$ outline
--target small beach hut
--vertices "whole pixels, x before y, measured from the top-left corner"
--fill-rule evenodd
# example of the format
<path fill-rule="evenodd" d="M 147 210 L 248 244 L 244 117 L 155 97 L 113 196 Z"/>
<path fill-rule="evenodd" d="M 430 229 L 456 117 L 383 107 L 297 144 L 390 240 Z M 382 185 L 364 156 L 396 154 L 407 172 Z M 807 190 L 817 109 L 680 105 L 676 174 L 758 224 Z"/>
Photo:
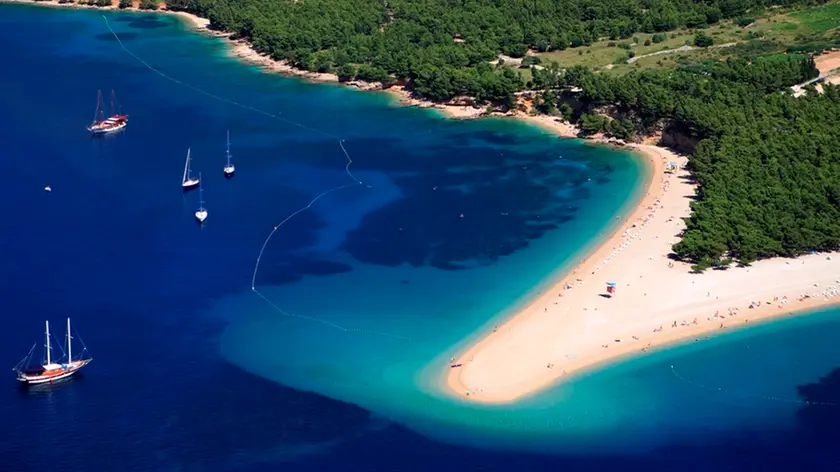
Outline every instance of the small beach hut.
<path fill-rule="evenodd" d="M 665 171 L 668 173 L 673 173 L 676 171 L 677 167 L 677 163 L 673 161 L 672 161 L 667 164 L 666 169 Z"/>
<path fill-rule="evenodd" d="M 616 283 L 614 282 L 607 282 L 607 292 L 610 296 L 614 296 L 616 287 Z"/>

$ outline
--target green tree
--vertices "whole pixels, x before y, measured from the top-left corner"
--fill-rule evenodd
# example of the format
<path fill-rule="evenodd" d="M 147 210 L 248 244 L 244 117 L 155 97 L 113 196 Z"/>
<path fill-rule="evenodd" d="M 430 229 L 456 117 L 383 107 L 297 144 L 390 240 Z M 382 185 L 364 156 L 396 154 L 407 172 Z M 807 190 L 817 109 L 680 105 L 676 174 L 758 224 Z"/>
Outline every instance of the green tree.
<path fill-rule="evenodd" d="M 557 102 L 557 95 L 553 92 L 549 90 L 544 92 L 535 99 L 535 107 L 539 113 L 548 114 L 553 114 L 557 110 L 556 106 Z"/>
<path fill-rule="evenodd" d="M 321 73 L 327 73 L 332 69 L 333 59 L 331 51 L 319 51 L 312 54 L 308 62 L 309 70 Z"/>
<path fill-rule="evenodd" d="M 737 18 L 734 22 L 736 25 L 743 28 L 755 22 L 755 18 L 747 17 L 740 17 L 742 18 Z"/>
<path fill-rule="evenodd" d="M 713 45 L 714 41 L 712 37 L 701 31 L 696 33 L 694 37 L 694 45 L 698 47 L 702 47 L 704 48 Z"/>
<path fill-rule="evenodd" d="M 541 59 L 537 56 L 527 56 L 521 60 L 521 67 L 528 68 L 534 65 L 538 65 L 542 63 Z"/>
<path fill-rule="evenodd" d="M 356 75 L 356 68 L 351 64 L 345 63 L 339 67 L 337 73 L 339 81 L 344 82 L 349 81 L 354 79 Z"/>
<path fill-rule="evenodd" d="M 608 118 L 600 115 L 585 113 L 580 116 L 579 124 L 582 131 L 588 134 L 592 134 L 608 130 L 607 129 Z"/>
<path fill-rule="evenodd" d="M 558 106 L 558 110 L 561 116 L 567 121 L 572 122 L 573 120 L 574 110 L 569 104 L 564 102 Z"/>

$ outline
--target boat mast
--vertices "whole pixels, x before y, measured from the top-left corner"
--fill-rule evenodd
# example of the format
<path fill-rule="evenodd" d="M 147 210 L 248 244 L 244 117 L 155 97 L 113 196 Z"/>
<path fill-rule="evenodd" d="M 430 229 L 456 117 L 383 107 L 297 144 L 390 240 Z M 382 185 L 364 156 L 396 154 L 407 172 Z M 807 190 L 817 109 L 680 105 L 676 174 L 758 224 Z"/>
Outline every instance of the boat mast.
<path fill-rule="evenodd" d="M 115 116 L 115 93 L 113 89 L 112 88 L 111 95 L 111 101 L 110 105 L 111 111 L 110 116 Z"/>
<path fill-rule="evenodd" d="M 97 104 L 95 112 L 95 114 L 93 122 L 95 124 L 103 120 L 102 111 L 102 97 L 101 90 L 98 90 L 97 97 Z"/>
<path fill-rule="evenodd" d="M 50 342 L 49 323 L 47 319 L 46 324 L 46 345 L 45 343 L 46 349 L 46 357 L 47 355 L 46 363 L 48 366 L 51 362 L 50 349 Z"/>
<path fill-rule="evenodd" d="M 71 340 L 70 323 L 70 319 L 68 316 L 67 321 L 67 334 L 68 356 L 68 364 L 73 362 L 72 361 L 72 347 Z"/>
<path fill-rule="evenodd" d="M 201 173 L 199 173 L 199 195 L 200 205 L 199 210 L 203 210 L 204 208 L 203 203 L 204 205 L 203 194 L 203 188 L 202 184 Z"/>
<path fill-rule="evenodd" d="M 227 148 L 226 152 L 227 164 L 228 168 L 231 164 L 230 163 L 231 156 L 230 153 L 230 148 L 229 129 L 227 132 Z"/>
<path fill-rule="evenodd" d="M 182 182 L 186 182 L 187 180 L 188 173 L 189 169 L 190 156 L 190 152 L 191 148 L 188 148 L 187 156 L 186 159 L 184 172 L 182 180 Z"/>

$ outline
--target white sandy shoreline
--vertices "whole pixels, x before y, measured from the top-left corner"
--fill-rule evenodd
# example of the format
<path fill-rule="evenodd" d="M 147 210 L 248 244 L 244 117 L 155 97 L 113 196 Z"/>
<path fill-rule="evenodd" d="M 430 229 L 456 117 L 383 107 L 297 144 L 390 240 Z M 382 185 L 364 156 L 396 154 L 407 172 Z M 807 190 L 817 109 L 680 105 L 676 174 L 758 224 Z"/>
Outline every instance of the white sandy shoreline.
<path fill-rule="evenodd" d="M 690 200 L 696 193 L 688 171 L 665 174 L 667 162 L 676 162 L 681 170 L 688 159 L 661 147 L 632 145 L 650 160 L 652 177 L 645 195 L 623 224 L 623 230 L 613 235 L 588 255 L 560 282 L 534 299 L 530 304 L 452 359 L 459 368 L 445 367 L 442 378 L 443 390 L 471 401 L 487 403 L 511 402 L 610 361 L 684 341 L 702 341 L 712 332 L 785 315 L 791 315 L 839 303 L 840 273 L 838 253 L 814 254 L 793 259 L 774 259 L 757 262 L 749 267 L 736 267 L 693 274 L 686 264 L 672 261 L 667 257 L 685 225 L 682 219 L 690 215 Z M 563 136 L 576 137 L 577 128 L 547 116 L 535 116 L 524 120 Z M 823 75 L 840 66 L 840 51 L 820 56 L 815 63 Z M 607 281 L 617 284 L 615 298 L 605 298 Z"/>
<path fill-rule="evenodd" d="M 484 403 L 503 403 L 513 401 L 544 389 L 575 373 L 579 373 L 620 357 L 692 338 L 701 341 L 710 332 L 838 302 L 836 289 L 840 284 L 840 260 L 832 254 L 816 254 L 793 259 L 775 259 L 757 262 L 750 267 L 694 274 L 686 264 L 672 261 L 667 257 L 690 212 L 689 203 L 695 192 L 687 171 L 665 174 L 666 163 L 673 161 L 682 167 L 688 159 L 654 146 L 632 146 L 652 160 L 654 177 L 645 195 L 618 232 L 610 237 L 563 279 L 480 340 L 454 357 L 453 363 L 463 365 L 456 368 L 445 367 L 444 390 L 466 399 Z M 606 297 L 606 282 L 616 283 L 616 295 L 610 299 Z"/>

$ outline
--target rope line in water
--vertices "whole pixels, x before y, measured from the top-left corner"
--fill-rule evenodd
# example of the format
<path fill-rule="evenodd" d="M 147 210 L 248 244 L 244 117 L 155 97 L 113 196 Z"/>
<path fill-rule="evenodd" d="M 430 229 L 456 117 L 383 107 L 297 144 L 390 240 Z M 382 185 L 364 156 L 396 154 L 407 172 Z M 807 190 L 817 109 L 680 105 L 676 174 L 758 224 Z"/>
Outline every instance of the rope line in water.
<path fill-rule="evenodd" d="M 669 367 L 673 375 L 685 383 L 704 390 L 729 394 L 735 396 L 753 398 L 777 402 L 809 405 L 828 406 L 837 407 L 840 403 L 832 402 L 810 401 L 792 398 L 755 394 L 745 394 L 740 392 L 736 392 L 720 387 L 716 387 L 707 385 L 693 381 L 679 374 L 673 365 Z"/>
<path fill-rule="evenodd" d="M 365 184 L 350 171 L 353 160 L 344 145 L 344 140 L 335 135 L 282 117 L 277 114 L 262 110 L 237 101 L 222 97 L 177 79 L 159 70 L 131 51 L 125 46 L 118 35 L 111 27 L 106 16 L 102 15 L 106 26 L 116 40 L 123 51 L 160 77 L 217 101 L 241 108 L 323 136 L 337 141 L 339 146 L 347 161 L 344 170 L 354 183 L 334 187 L 319 194 L 311 200 L 308 204 L 292 213 L 275 226 L 266 238 L 258 254 L 252 277 L 251 290 L 281 315 L 292 318 L 314 322 L 326 327 L 349 333 L 373 335 L 408 341 L 412 338 L 390 333 L 364 329 L 351 328 L 343 326 L 325 319 L 291 313 L 284 310 L 256 289 L 256 278 L 259 270 L 262 257 L 271 239 L 282 226 L 299 214 L 309 209 L 322 197 L 341 190 L 359 185 L 371 186 Z"/>
<path fill-rule="evenodd" d="M 252 290 L 256 290 L 255 285 L 256 278 L 259 268 L 262 256 L 269 242 L 276 232 L 285 224 L 299 214 L 311 208 L 313 204 L 323 197 L 336 191 L 356 185 L 352 184 L 348 184 L 346 185 L 334 188 L 321 193 L 314 198 L 305 206 L 292 213 L 275 226 L 266 238 L 258 254 L 252 277 Z"/>
<path fill-rule="evenodd" d="M 115 38 L 122 50 L 135 59 L 147 68 L 162 77 L 174 83 L 221 102 L 263 115 L 312 132 L 338 141 L 342 141 L 340 137 L 316 128 L 311 127 L 291 120 L 286 119 L 276 114 L 241 103 L 237 101 L 219 96 L 195 86 L 191 85 L 173 77 L 157 69 L 128 49 L 121 40 L 118 35 L 111 27 L 105 15 L 102 15 L 107 28 Z M 357 179 L 350 174 L 353 179 Z"/>

